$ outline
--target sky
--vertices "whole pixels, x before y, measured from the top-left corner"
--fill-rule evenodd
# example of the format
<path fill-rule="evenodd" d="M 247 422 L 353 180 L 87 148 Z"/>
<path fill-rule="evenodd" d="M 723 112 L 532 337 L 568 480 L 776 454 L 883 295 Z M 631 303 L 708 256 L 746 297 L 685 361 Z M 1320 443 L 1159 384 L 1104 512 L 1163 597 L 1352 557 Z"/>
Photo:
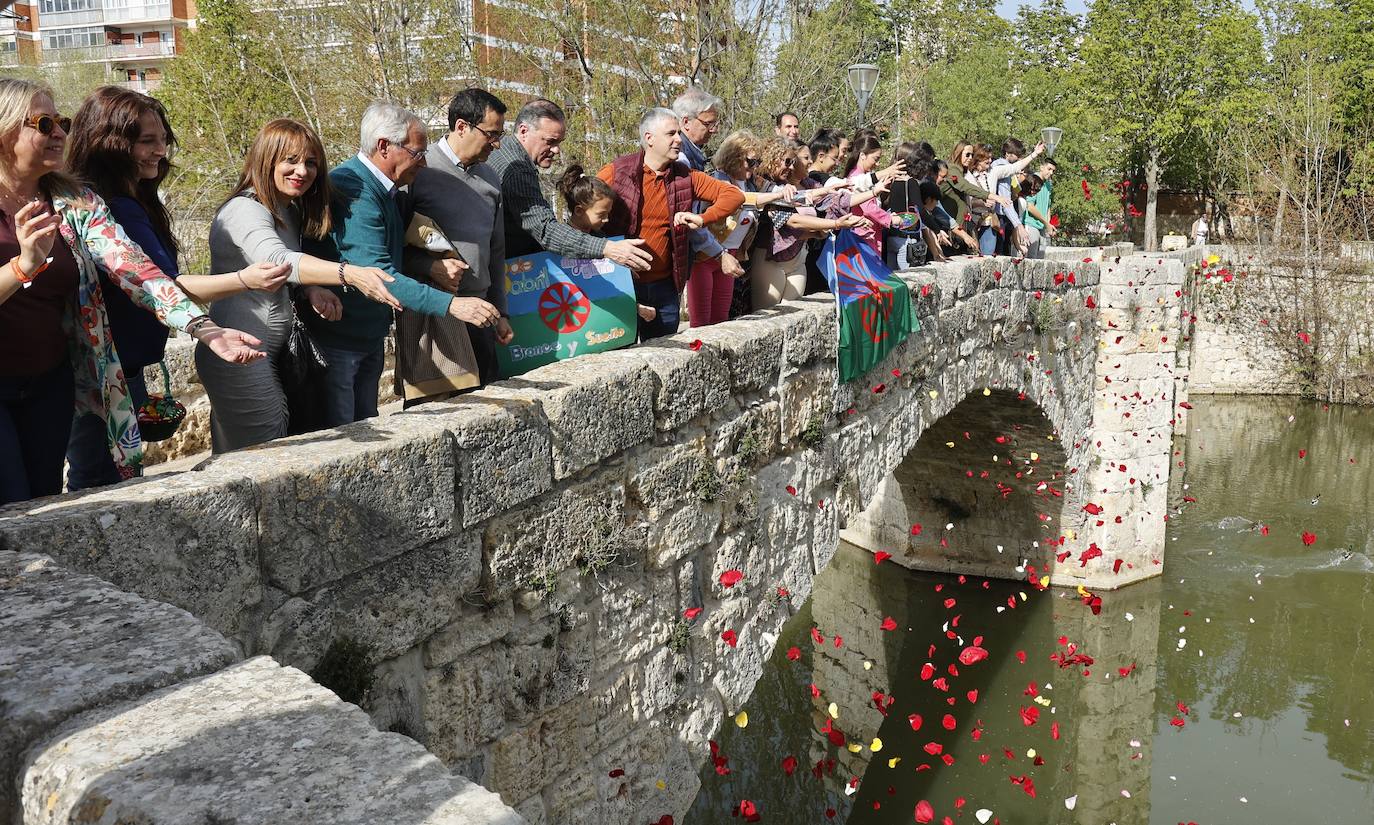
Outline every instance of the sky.
<path fill-rule="evenodd" d="M 1000 0 L 998 7 L 999 15 L 1012 20 L 1016 17 L 1020 6 L 1025 5 L 1040 5 L 1036 0 Z M 1087 4 L 1086 0 L 1067 0 L 1066 7 L 1069 12 L 1082 13 L 1086 11 Z"/>

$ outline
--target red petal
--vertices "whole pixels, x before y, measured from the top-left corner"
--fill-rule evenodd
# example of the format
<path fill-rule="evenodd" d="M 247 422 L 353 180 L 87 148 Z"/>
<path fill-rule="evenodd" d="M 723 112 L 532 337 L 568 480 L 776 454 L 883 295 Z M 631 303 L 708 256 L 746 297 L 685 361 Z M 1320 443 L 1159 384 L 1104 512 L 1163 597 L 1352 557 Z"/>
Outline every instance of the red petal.
<path fill-rule="evenodd" d="M 699 607 L 685 609 L 684 614 L 685 618 L 690 621 L 694 619 L 703 612 L 703 608 Z"/>
<path fill-rule="evenodd" d="M 960 663 L 966 666 L 972 665 L 989 657 L 989 653 L 985 649 L 975 645 L 964 648 L 961 652 L 958 658 Z"/>
<path fill-rule="evenodd" d="M 692 351 L 698 351 L 703 347 L 703 343 L 700 339 L 696 339 L 691 342 L 689 346 Z"/>
<path fill-rule="evenodd" d="M 934 812 L 930 803 L 925 800 L 921 800 L 916 804 L 914 815 L 916 823 L 929 823 L 933 821 L 934 817 Z"/>
<path fill-rule="evenodd" d="M 733 586 L 743 579 L 743 573 L 735 568 L 724 572 L 720 576 L 720 582 L 724 587 L 728 588 Z"/>
<path fill-rule="evenodd" d="M 890 617 L 885 617 L 881 624 L 882 631 L 891 631 L 897 629 L 897 624 L 894 619 Z"/>
<path fill-rule="evenodd" d="M 877 551 L 874 555 L 875 563 L 880 563 L 892 557 L 892 554 L 884 551 Z"/>

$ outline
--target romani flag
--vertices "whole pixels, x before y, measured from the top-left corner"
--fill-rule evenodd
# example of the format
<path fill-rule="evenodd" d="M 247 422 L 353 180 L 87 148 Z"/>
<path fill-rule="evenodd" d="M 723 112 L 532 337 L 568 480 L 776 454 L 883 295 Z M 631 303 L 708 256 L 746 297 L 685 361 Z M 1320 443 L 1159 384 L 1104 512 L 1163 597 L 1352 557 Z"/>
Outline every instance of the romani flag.
<path fill-rule="evenodd" d="M 912 312 L 910 295 L 906 284 L 886 267 L 877 253 L 850 230 L 846 229 L 831 234 L 823 248 L 819 263 L 831 291 L 836 297 L 839 320 L 839 381 L 848 382 L 868 372 L 920 325 Z"/>

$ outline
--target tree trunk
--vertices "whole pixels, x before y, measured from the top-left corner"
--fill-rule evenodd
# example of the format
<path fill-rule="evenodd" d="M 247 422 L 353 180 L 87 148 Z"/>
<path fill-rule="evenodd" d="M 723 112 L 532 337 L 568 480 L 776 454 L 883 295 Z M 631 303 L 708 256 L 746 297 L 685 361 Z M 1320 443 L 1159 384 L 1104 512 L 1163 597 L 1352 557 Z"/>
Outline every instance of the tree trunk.
<path fill-rule="evenodd" d="M 1287 199 L 1285 190 L 1281 188 L 1278 197 L 1278 201 L 1271 231 L 1270 241 L 1276 249 L 1282 241 Z"/>
<path fill-rule="evenodd" d="M 1161 169 L 1161 152 L 1157 149 L 1151 148 L 1148 152 L 1148 156 L 1145 169 L 1145 178 L 1147 197 L 1145 214 L 1144 235 L 1144 251 L 1154 251 L 1158 249 L 1157 225 L 1158 185 Z"/>

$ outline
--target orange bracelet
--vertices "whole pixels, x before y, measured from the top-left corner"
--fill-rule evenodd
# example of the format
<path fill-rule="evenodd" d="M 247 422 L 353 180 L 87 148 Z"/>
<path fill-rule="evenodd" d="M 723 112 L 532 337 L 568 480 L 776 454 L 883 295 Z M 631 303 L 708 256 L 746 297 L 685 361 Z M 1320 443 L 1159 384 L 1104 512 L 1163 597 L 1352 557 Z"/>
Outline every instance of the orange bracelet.
<path fill-rule="evenodd" d="M 26 286 L 31 283 L 34 278 L 48 268 L 50 262 L 46 261 L 31 275 L 26 275 L 19 265 L 19 258 L 16 256 L 10 260 L 10 267 L 18 282 Z"/>

